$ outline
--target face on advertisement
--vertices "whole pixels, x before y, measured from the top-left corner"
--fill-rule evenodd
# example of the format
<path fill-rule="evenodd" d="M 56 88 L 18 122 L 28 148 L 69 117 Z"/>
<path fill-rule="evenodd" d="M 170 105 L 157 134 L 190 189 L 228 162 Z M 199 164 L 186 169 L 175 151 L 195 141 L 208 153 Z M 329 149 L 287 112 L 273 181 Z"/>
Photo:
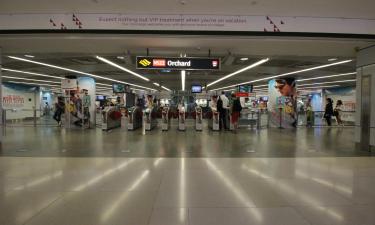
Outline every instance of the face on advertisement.
<path fill-rule="evenodd" d="M 276 83 L 275 87 L 279 92 L 282 96 L 290 96 L 294 95 L 295 87 L 295 81 L 284 79 L 278 79 L 277 81 L 276 79 Z"/>

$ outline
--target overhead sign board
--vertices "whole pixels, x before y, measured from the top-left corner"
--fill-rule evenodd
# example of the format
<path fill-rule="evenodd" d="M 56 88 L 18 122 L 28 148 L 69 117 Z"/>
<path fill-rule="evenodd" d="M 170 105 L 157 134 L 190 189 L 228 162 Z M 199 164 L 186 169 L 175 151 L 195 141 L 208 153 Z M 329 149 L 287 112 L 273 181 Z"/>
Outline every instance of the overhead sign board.
<path fill-rule="evenodd" d="M 162 70 L 160 69 L 181 70 L 220 70 L 220 58 L 191 58 L 187 57 L 181 58 L 176 58 L 154 57 L 149 57 L 137 56 L 136 60 L 137 62 L 137 69 L 157 69 Z"/>

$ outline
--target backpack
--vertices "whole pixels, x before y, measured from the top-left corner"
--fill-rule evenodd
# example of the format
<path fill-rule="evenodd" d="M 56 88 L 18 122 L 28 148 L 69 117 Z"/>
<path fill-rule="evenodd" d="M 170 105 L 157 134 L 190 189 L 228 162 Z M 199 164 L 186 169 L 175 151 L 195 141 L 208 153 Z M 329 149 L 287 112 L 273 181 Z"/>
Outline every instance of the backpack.
<path fill-rule="evenodd" d="M 233 111 L 240 112 L 242 111 L 242 107 L 240 101 L 238 100 L 234 100 L 233 105 Z"/>
<path fill-rule="evenodd" d="M 219 111 L 223 110 L 223 102 L 219 96 L 219 98 L 217 102 L 217 110 Z"/>

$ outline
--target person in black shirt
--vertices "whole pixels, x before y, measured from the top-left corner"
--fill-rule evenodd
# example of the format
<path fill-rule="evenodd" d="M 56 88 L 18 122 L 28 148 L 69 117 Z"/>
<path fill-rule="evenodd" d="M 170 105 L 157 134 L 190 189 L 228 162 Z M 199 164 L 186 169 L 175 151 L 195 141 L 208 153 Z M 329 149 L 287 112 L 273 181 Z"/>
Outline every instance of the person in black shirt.
<path fill-rule="evenodd" d="M 333 102 L 331 98 L 328 98 L 326 99 L 327 103 L 325 107 L 324 118 L 326 119 L 328 127 L 329 126 L 331 126 L 331 119 L 333 115 Z"/>

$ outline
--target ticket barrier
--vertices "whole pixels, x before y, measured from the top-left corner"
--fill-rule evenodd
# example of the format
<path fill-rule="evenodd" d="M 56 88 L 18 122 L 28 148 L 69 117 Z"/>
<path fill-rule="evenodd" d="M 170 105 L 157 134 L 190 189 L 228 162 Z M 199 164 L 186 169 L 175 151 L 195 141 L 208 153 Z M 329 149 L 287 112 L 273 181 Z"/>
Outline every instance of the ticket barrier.
<path fill-rule="evenodd" d="M 232 123 L 233 119 L 232 121 L 232 113 L 229 113 L 229 130 L 233 131 L 234 129 L 234 123 Z"/>
<path fill-rule="evenodd" d="M 196 106 L 198 107 L 195 107 L 195 117 L 196 115 L 195 122 L 195 127 L 196 131 L 202 131 L 203 127 L 203 117 L 202 108 L 200 106 Z"/>
<path fill-rule="evenodd" d="M 157 115 L 156 109 L 154 106 L 153 108 L 149 108 L 144 111 L 144 116 L 143 120 L 144 126 L 146 131 L 150 131 L 151 130 L 155 127 L 157 126 L 157 122 L 156 113 Z"/>
<path fill-rule="evenodd" d="M 128 111 L 128 130 L 136 130 L 136 129 L 141 127 L 142 125 L 142 112 L 140 108 L 138 107 L 130 107 Z"/>
<path fill-rule="evenodd" d="M 170 127 L 169 111 L 169 107 L 163 107 L 162 112 L 162 131 L 168 131 Z"/>
<path fill-rule="evenodd" d="M 121 119 L 122 115 L 120 110 L 115 107 L 111 106 L 107 106 L 109 107 L 105 107 L 102 111 L 102 130 L 105 131 L 119 127 L 121 127 Z"/>
<path fill-rule="evenodd" d="M 218 131 L 220 130 L 220 126 L 219 113 L 216 109 L 212 109 L 212 116 L 213 117 L 209 118 L 208 123 L 209 128 L 210 128 L 214 131 Z"/>
<path fill-rule="evenodd" d="M 185 113 L 186 112 L 183 111 L 179 112 L 178 121 L 178 130 L 183 131 L 187 130 L 186 129 L 186 122 Z"/>

